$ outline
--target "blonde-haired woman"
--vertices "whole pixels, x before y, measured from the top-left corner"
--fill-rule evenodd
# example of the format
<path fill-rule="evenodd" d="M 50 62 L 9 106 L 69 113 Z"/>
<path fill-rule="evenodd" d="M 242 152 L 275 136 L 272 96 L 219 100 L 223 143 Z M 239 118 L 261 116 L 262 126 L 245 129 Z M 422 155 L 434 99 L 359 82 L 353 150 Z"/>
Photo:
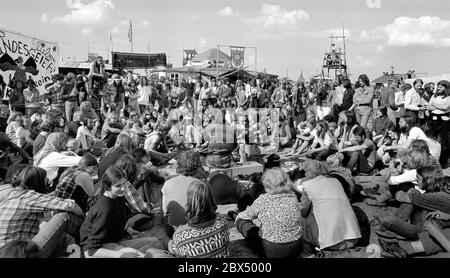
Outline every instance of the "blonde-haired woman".
<path fill-rule="evenodd" d="M 189 185 L 187 193 L 187 199 L 186 216 L 187 224 L 179 226 L 175 231 L 173 236 L 173 240 L 169 242 L 169 251 L 174 254 L 181 257 L 196 258 L 228 258 L 229 254 L 229 232 L 227 222 L 224 216 L 216 214 L 216 208 L 209 185 L 197 179 Z"/>
<path fill-rule="evenodd" d="M 63 133 L 56 132 L 50 134 L 47 138 L 44 146 L 34 157 L 34 166 L 42 168 L 47 172 L 47 177 L 50 184 L 56 179 L 58 175 L 58 171 L 60 167 L 64 167 L 64 168 L 76 166 L 82 158 L 73 153 L 63 153 L 66 149 L 67 139 L 68 137 Z"/>
<path fill-rule="evenodd" d="M 312 245 L 321 249 L 342 250 L 354 247 L 361 237 L 360 228 L 356 217 L 341 183 L 336 179 L 329 176 L 327 168 L 320 161 L 309 160 L 305 162 L 304 168 L 306 176 L 302 185 L 303 189 L 301 201 L 304 230 L 303 237 L 304 241 Z"/>
<path fill-rule="evenodd" d="M 244 236 L 249 243 L 251 248 L 261 257 L 275 258 L 298 257 L 302 251 L 302 227 L 301 208 L 296 195 L 294 192 L 293 185 L 288 175 L 282 170 L 278 168 L 274 168 L 265 171 L 262 178 L 262 182 L 266 192 L 258 197 L 251 206 L 244 211 L 238 214 L 236 221 L 237 230 Z M 261 224 L 259 228 L 253 222 L 257 218 Z"/>

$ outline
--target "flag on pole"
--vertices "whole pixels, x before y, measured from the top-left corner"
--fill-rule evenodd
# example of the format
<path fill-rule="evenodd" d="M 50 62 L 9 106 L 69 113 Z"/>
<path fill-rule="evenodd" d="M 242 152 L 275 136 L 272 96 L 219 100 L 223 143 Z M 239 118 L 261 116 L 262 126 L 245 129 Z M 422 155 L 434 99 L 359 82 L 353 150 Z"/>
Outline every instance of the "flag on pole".
<path fill-rule="evenodd" d="M 129 41 L 131 44 L 133 40 L 132 38 L 133 34 L 132 27 L 132 23 L 130 19 L 130 22 L 128 36 Z"/>
<path fill-rule="evenodd" d="M 112 38 L 112 34 L 110 29 L 109 34 L 109 38 L 111 42 L 113 41 Z"/>

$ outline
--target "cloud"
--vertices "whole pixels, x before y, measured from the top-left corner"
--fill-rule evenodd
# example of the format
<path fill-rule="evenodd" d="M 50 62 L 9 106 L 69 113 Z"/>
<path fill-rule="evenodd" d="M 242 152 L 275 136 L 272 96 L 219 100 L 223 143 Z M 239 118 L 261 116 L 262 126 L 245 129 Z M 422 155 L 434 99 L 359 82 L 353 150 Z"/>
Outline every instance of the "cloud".
<path fill-rule="evenodd" d="M 233 10 L 231 7 L 228 6 L 218 11 L 217 14 L 218 15 L 222 17 L 237 16 L 239 15 L 239 13 L 234 11 Z"/>
<path fill-rule="evenodd" d="M 423 16 L 418 18 L 400 17 L 396 18 L 393 23 L 382 26 L 380 26 L 368 31 L 365 30 L 360 33 L 359 40 L 369 42 L 378 41 L 382 41 L 388 46 L 400 47 L 411 46 L 445 47 L 450 47 L 450 21 L 442 19 L 436 16 Z"/>
<path fill-rule="evenodd" d="M 48 18 L 47 14 L 46 13 L 42 14 L 42 15 L 40 19 L 41 23 L 47 23 L 49 19 Z"/>
<path fill-rule="evenodd" d="M 71 13 L 63 16 L 57 16 L 52 19 L 52 23 L 70 24 L 74 24 L 87 25 L 92 24 L 99 23 L 103 21 L 107 18 L 109 14 L 115 7 L 111 0 L 98 0 L 85 4 L 81 3 L 81 0 L 67 0 L 66 3 L 68 8 L 71 9 Z"/>
<path fill-rule="evenodd" d="M 255 31 L 262 35 L 262 37 L 267 38 L 278 38 L 293 37 L 296 33 L 300 27 L 300 23 L 304 21 L 309 20 L 310 16 L 306 11 L 300 10 L 286 10 L 277 5 L 273 5 L 263 4 L 260 14 L 256 17 L 243 20 L 246 23 L 255 26 Z"/>
<path fill-rule="evenodd" d="M 199 45 L 198 43 L 199 48 L 203 48 L 206 47 L 208 42 L 207 41 L 205 38 L 201 37 L 199 41 Z"/>
<path fill-rule="evenodd" d="M 190 15 L 189 20 L 194 21 L 198 19 L 199 17 L 199 15 L 197 14 L 195 14 L 191 16 Z"/>
<path fill-rule="evenodd" d="M 361 56 L 363 55 L 358 55 L 355 57 L 355 61 L 354 63 L 355 67 L 362 68 L 369 68 L 373 66 L 375 61 L 375 59 L 373 58 L 369 58 Z"/>
<path fill-rule="evenodd" d="M 116 35 L 119 34 L 123 33 L 127 33 L 129 29 L 129 21 L 127 20 L 121 20 L 120 23 L 112 28 L 111 29 L 111 33 Z"/>
<path fill-rule="evenodd" d="M 81 33 L 84 35 L 89 35 L 93 33 L 93 29 L 91 28 L 86 28 L 82 29 Z"/>
<path fill-rule="evenodd" d="M 150 21 L 146 20 L 145 20 L 140 23 L 139 24 L 137 27 L 143 29 L 148 28 L 146 27 L 150 26 Z"/>

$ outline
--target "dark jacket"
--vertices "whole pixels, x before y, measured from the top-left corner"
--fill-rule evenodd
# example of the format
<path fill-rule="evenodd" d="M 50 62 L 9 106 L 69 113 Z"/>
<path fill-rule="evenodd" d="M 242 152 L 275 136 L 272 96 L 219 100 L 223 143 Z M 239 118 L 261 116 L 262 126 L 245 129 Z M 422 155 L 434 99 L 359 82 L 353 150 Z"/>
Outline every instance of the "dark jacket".
<path fill-rule="evenodd" d="M 342 110 L 348 110 L 353 104 L 353 100 L 354 90 L 351 88 L 344 92 L 343 101 L 341 106 Z"/>

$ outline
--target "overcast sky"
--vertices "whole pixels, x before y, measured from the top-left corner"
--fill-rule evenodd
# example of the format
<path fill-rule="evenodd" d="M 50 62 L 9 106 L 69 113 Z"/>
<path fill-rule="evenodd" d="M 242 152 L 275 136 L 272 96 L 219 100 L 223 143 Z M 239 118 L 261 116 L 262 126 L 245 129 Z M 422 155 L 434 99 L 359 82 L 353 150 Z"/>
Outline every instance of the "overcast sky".
<path fill-rule="evenodd" d="M 321 0 L 279 0 L 275 1 L 267 0 L 125 0 L 0 0 L 0 27 L 54 41 L 60 42 L 64 57 L 70 56 L 82 60 L 87 59 L 88 43 L 90 51 L 104 55 L 113 47 L 108 36 L 111 29 L 114 51 L 130 51 L 128 37 L 129 19 L 133 24 L 134 52 L 148 53 L 148 43 L 151 53 L 167 52 L 170 63 L 180 67 L 182 59 L 182 49 L 196 49 L 200 52 L 221 45 L 257 46 L 258 69 L 285 76 L 288 71 L 289 77 L 297 79 L 302 69 L 306 78 L 320 71 L 325 50 L 329 49 L 329 35 L 344 22 L 348 37 L 347 44 L 348 64 L 353 81 L 359 73 L 367 73 L 372 80 L 394 65 L 396 72 L 405 72 L 410 69 L 420 73 L 437 74 L 450 72 L 450 1 L 446 0 Z M 253 69 L 255 53 L 253 49 L 246 49 L 245 64 Z M 223 52 L 229 53 L 229 49 L 222 47 Z"/>

